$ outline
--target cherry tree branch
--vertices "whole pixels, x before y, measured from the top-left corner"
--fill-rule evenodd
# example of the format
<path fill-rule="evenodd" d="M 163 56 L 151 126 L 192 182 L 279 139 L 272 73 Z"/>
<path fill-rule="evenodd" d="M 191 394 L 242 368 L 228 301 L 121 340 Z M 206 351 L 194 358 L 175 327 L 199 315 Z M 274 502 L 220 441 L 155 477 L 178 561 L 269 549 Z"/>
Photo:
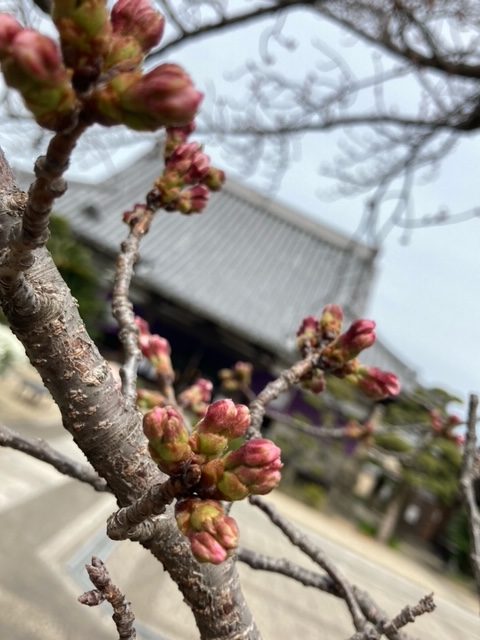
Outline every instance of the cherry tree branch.
<path fill-rule="evenodd" d="M 302 551 L 324 570 L 336 585 L 346 603 L 352 617 L 353 622 L 356 629 L 362 631 L 365 625 L 365 619 L 354 594 L 351 586 L 342 574 L 330 561 L 322 550 L 316 545 L 303 533 L 285 518 L 270 504 L 255 495 L 249 498 L 250 503 L 262 510 L 272 522 L 280 529 L 293 545 L 297 547 Z"/>
<path fill-rule="evenodd" d="M 310 372 L 318 359 L 318 354 L 313 354 L 291 366 L 289 369 L 283 370 L 275 380 L 270 382 L 266 386 L 250 404 L 251 424 L 248 433 L 249 438 L 260 436 L 261 425 L 266 412 L 267 405 L 277 398 L 284 392 L 299 382 L 304 376 Z"/>
<path fill-rule="evenodd" d="M 119 326 L 119 338 L 124 349 L 125 359 L 120 371 L 122 383 L 122 389 L 127 405 L 134 406 L 136 398 L 136 388 L 137 370 L 141 355 L 138 343 L 138 329 L 135 323 L 135 318 L 132 304 L 129 298 L 129 291 L 135 265 L 137 261 L 140 242 L 143 236 L 148 232 L 154 211 L 145 207 L 142 214 L 131 222 L 128 236 L 121 246 L 116 262 L 112 296 L 112 312 Z"/>
<path fill-rule="evenodd" d="M 160 515 L 165 512 L 166 507 L 174 500 L 184 496 L 199 482 L 201 475 L 201 468 L 197 465 L 192 465 L 186 469 L 184 474 L 180 476 L 169 477 L 165 482 L 155 485 L 148 490 L 145 495 L 127 507 L 122 508 L 110 516 L 107 522 L 107 535 L 114 540 L 121 540 L 129 538 L 133 540 L 145 540 L 152 537 L 155 530 L 155 522 L 148 519 L 152 516 Z"/>
<path fill-rule="evenodd" d="M 3 425 L 0 425 L 0 446 L 8 447 L 27 454 L 52 466 L 61 473 L 79 481 L 89 484 L 97 491 L 102 492 L 109 491 L 105 480 L 97 475 L 93 469 L 88 465 L 83 464 L 71 459 L 57 451 L 44 440 L 28 438 Z"/>
<path fill-rule="evenodd" d="M 462 470 L 460 480 L 461 489 L 466 509 L 470 536 L 471 550 L 470 556 L 478 592 L 480 597 L 480 511 L 478 506 L 475 488 L 475 483 L 480 481 L 480 454 L 477 444 L 476 424 L 477 420 L 478 396 L 471 394 L 469 402 L 466 438 Z"/>
<path fill-rule="evenodd" d="M 336 597 L 343 598 L 337 583 L 327 575 L 322 575 L 304 568 L 285 558 L 276 558 L 255 552 L 249 549 L 240 548 L 237 553 L 237 559 L 255 570 L 260 570 L 278 573 L 295 580 L 306 586 L 318 589 Z M 385 635 L 391 640 L 410 640 L 408 635 L 391 627 L 387 614 L 378 607 L 369 594 L 355 586 L 351 586 L 353 593 L 363 614 L 368 621 L 379 628 L 383 626 Z"/>
<path fill-rule="evenodd" d="M 135 640 L 137 636 L 134 626 L 135 618 L 131 605 L 117 586 L 112 581 L 108 571 L 105 565 L 99 558 L 94 556 L 90 565 L 86 565 L 86 569 L 90 579 L 96 589 L 83 593 L 78 599 L 79 603 L 89 606 L 97 606 L 105 600 L 109 602 L 113 609 L 113 613 L 112 618 L 116 626 L 119 640 Z"/>

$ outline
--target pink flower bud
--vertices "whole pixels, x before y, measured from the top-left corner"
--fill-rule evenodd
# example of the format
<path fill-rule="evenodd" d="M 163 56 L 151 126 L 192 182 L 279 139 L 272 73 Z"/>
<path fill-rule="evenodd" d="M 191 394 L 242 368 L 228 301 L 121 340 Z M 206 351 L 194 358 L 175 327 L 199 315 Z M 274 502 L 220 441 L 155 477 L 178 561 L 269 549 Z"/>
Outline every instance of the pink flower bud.
<path fill-rule="evenodd" d="M 439 432 L 443 430 L 444 425 L 444 421 L 441 412 L 436 409 L 432 409 L 429 414 L 431 425 L 434 431 Z"/>
<path fill-rule="evenodd" d="M 6 55 L 14 38 L 23 28 L 17 20 L 11 15 L 2 13 L 0 16 L 0 57 Z"/>
<path fill-rule="evenodd" d="M 22 29 L 14 38 L 11 44 L 10 50 L 10 54 L 19 70 L 37 83 L 45 86 L 52 87 L 65 82 L 67 78 L 67 74 L 62 60 L 60 51 L 56 43 L 51 39 L 31 29 Z"/>
<path fill-rule="evenodd" d="M 209 406 L 203 419 L 198 423 L 197 427 L 198 433 L 215 433 L 227 437 L 229 440 L 244 436 L 250 424 L 250 413 L 247 406 L 240 404 L 234 404 L 232 400 L 225 399 L 215 402 Z"/>
<path fill-rule="evenodd" d="M 242 390 L 251 386 L 253 366 L 251 363 L 239 361 L 234 365 L 232 369 L 223 369 L 218 372 L 218 376 L 221 381 L 222 386 L 225 390 L 230 391 Z"/>
<path fill-rule="evenodd" d="M 322 393 L 326 387 L 326 381 L 323 372 L 315 368 L 308 377 L 302 378 L 301 383 L 302 387 L 316 394 Z"/>
<path fill-rule="evenodd" d="M 448 428 L 453 428 L 463 423 L 463 421 L 459 416 L 451 414 L 452 415 L 447 416 L 447 424 Z"/>
<path fill-rule="evenodd" d="M 318 322 L 316 318 L 312 316 L 304 318 L 297 332 L 297 347 L 302 353 L 309 347 L 315 348 L 319 346 L 319 335 Z"/>
<path fill-rule="evenodd" d="M 161 470 L 171 475 L 183 472 L 186 464 L 192 460 L 193 453 L 189 444 L 189 435 L 181 416 L 173 407 L 157 407 L 146 413 L 143 419 L 143 430 L 149 442 L 149 451 Z"/>
<path fill-rule="evenodd" d="M 207 562 L 213 564 L 220 564 L 226 560 L 228 556 L 227 552 L 211 535 L 205 532 L 191 534 L 189 537 L 192 553 L 199 562 Z"/>
<path fill-rule="evenodd" d="M 203 185 L 197 185 L 187 189 L 182 192 L 177 205 L 178 210 L 184 214 L 199 213 L 204 210 L 208 202 L 210 194 L 207 187 Z"/>
<path fill-rule="evenodd" d="M 239 534 L 237 525 L 234 519 L 226 515 L 220 502 L 213 500 L 205 500 L 197 498 L 191 498 L 177 502 L 175 509 L 177 524 L 182 534 L 189 538 L 194 556 L 200 561 L 218 564 L 226 559 L 231 551 L 237 547 Z"/>
<path fill-rule="evenodd" d="M 336 368 L 340 367 L 350 360 L 356 357 L 360 352 L 369 347 L 374 343 L 376 338 L 375 331 L 375 322 L 368 320 L 356 320 L 346 332 L 337 338 L 322 351 L 322 357 L 325 363 L 332 368 Z"/>
<path fill-rule="evenodd" d="M 281 466 L 280 458 L 281 452 L 280 448 L 268 439 L 256 438 L 246 442 L 238 449 L 228 454 L 225 459 L 225 470 L 232 470 L 240 466 L 257 467 L 264 467 L 270 465 L 275 462 Z"/>
<path fill-rule="evenodd" d="M 224 459 L 224 465 L 225 471 L 216 483 L 217 488 L 223 498 L 230 500 L 239 500 L 251 494 L 266 494 L 278 485 L 281 479 L 280 470 L 283 466 L 280 458 L 281 450 L 272 442 L 265 439 L 254 439 L 245 443 L 237 450 L 229 453 Z"/>
<path fill-rule="evenodd" d="M 150 331 L 148 322 L 139 316 L 135 316 L 135 324 L 137 325 L 139 332 L 140 335 L 150 335 Z"/>
<path fill-rule="evenodd" d="M 210 158 L 202 152 L 201 147 L 198 143 L 193 142 L 182 144 L 176 148 L 167 161 L 167 170 L 176 172 L 183 176 L 186 183 L 193 183 L 199 181 L 208 173 L 210 166 Z"/>
<path fill-rule="evenodd" d="M 213 388 L 213 384 L 208 380 L 200 378 L 195 383 L 180 394 L 178 399 L 181 406 L 191 410 L 199 417 L 203 417 L 208 407 L 208 403 L 210 402 Z"/>
<path fill-rule="evenodd" d="M 397 396 L 400 392 L 400 384 L 397 376 L 392 373 L 386 372 L 374 367 L 360 367 L 352 379 L 365 394 L 373 399 L 378 400 L 391 396 Z"/>
<path fill-rule="evenodd" d="M 163 377 L 168 383 L 174 380 L 174 374 L 170 356 L 171 350 L 169 343 L 166 339 L 156 334 L 149 334 L 148 324 L 140 318 L 136 318 L 136 323 L 139 328 L 139 334 L 138 343 L 142 353 L 150 362 L 155 369 L 157 375 Z"/>
<path fill-rule="evenodd" d="M 147 52 L 158 44 L 162 37 L 164 31 L 165 21 L 162 15 L 155 10 L 153 8 L 148 0 L 118 0 L 112 9 L 111 16 L 111 20 L 114 32 L 126 36 L 133 36 L 140 44 L 144 52 Z"/>
<path fill-rule="evenodd" d="M 146 389 L 137 389 L 137 407 L 141 409 L 151 409 L 158 406 L 163 407 L 166 403 L 166 398 L 159 392 Z"/>
<path fill-rule="evenodd" d="M 340 335 L 343 322 L 343 311 L 340 306 L 333 304 L 329 304 L 324 307 L 319 322 L 319 328 L 322 335 L 322 338 L 330 340 L 334 339 Z"/>
<path fill-rule="evenodd" d="M 179 126 L 186 125 L 194 119 L 203 96 L 193 85 L 190 76 L 179 66 L 172 64 L 163 64 L 144 75 L 134 72 L 121 73 L 92 95 L 91 106 L 97 110 L 99 121 L 107 125 L 124 124 L 133 129 L 143 131 L 153 131 L 163 126 Z"/>

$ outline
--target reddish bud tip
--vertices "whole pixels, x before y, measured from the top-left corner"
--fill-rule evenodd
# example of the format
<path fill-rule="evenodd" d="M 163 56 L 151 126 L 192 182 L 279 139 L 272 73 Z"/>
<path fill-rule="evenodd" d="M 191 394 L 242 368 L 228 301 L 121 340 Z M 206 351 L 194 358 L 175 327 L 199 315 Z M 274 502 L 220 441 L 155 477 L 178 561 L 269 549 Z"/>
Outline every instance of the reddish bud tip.
<path fill-rule="evenodd" d="M 165 24 L 164 17 L 153 8 L 148 0 L 118 0 L 112 9 L 111 16 L 111 21 L 114 32 L 125 36 L 133 36 L 140 44 L 144 52 L 147 52 L 159 43 L 163 35 Z"/>
<path fill-rule="evenodd" d="M 214 433 L 225 436 L 229 439 L 234 439 L 243 436 L 250 425 L 250 413 L 247 406 L 240 404 L 235 404 L 230 400 L 226 399 L 217 401 L 209 406 L 203 419 L 197 426 L 198 432 L 205 432 Z"/>
<path fill-rule="evenodd" d="M 400 383 L 396 375 L 392 373 L 386 372 L 374 367 L 360 367 L 354 375 L 354 380 L 362 391 L 368 396 L 376 400 L 380 400 L 390 396 L 397 396 L 401 391 Z"/>

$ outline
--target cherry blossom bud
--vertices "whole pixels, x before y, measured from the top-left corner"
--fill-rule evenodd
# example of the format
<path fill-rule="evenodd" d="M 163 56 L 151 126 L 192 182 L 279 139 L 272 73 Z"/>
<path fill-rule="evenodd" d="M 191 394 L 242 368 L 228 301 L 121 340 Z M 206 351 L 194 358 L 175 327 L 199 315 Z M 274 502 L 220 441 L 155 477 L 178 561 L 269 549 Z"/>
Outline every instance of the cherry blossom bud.
<path fill-rule="evenodd" d="M 158 406 L 163 407 L 166 403 L 166 398 L 159 392 L 151 390 L 145 389 L 137 389 L 137 407 L 141 409 L 146 409 L 148 410 Z"/>
<path fill-rule="evenodd" d="M 141 63 L 144 57 L 144 53 L 140 44 L 133 36 L 122 36 L 117 34 L 113 34 L 110 40 L 110 44 L 103 63 L 104 70 L 113 68 L 117 71 L 130 71 L 136 69 Z"/>
<path fill-rule="evenodd" d="M 0 13 L 0 58 L 2 58 L 8 53 L 10 45 L 15 37 L 23 28 L 19 22 L 12 16 L 8 14 Z"/>
<path fill-rule="evenodd" d="M 202 179 L 203 184 L 207 186 L 210 191 L 219 191 L 223 185 L 225 181 L 226 176 L 224 171 L 213 167 L 209 167 L 209 169 L 205 176 Z"/>
<path fill-rule="evenodd" d="M 93 69 L 93 76 L 98 75 L 103 58 L 107 55 L 110 44 L 111 32 L 111 26 L 105 0 L 54 0 L 52 14 L 52 18 L 59 32 L 64 60 L 68 67 L 85 72 Z"/>
<path fill-rule="evenodd" d="M 348 330 L 337 338 L 322 351 L 322 358 L 327 365 L 334 368 L 340 367 L 347 362 L 357 356 L 360 352 L 374 344 L 376 338 L 375 331 L 375 322 L 370 320 L 357 320 L 352 324 Z"/>
<path fill-rule="evenodd" d="M 175 171 L 181 175 L 187 183 L 195 183 L 205 177 L 209 170 L 210 166 L 210 158 L 202 152 L 202 147 L 197 143 L 194 142 L 182 144 L 176 148 L 167 161 L 167 171 Z"/>
<path fill-rule="evenodd" d="M 178 399 L 181 406 L 191 410 L 199 417 L 203 417 L 208 407 L 208 403 L 210 402 L 213 388 L 212 382 L 206 379 L 199 378 L 195 383 L 180 394 Z"/>
<path fill-rule="evenodd" d="M 362 391 L 369 397 L 378 400 L 391 396 L 397 396 L 400 392 L 400 384 L 397 376 L 392 373 L 386 372 L 374 367 L 360 367 L 354 376 L 353 380 Z"/>
<path fill-rule="evenodd" d="M 166 131 L 165 152 L 165 158 L 168 160 L 178 146 L 186 142 L 188 138 L 193 132 L 195 129 L 195 123 L 192 121 L 186 125 L 179 127 L 168 127 Z"/>
<path fill-rule="evenodd" d="M 143 430 L 149 442 L 149 450 L 152 457 L 162 471 L 171 475 L 181 473 L 184 469 L 186 464 L 192 460 L 193 453 L 189 444 L 189 434 L 184 424 L 182 416 L 172 407 L 157 407 L 146 413 L 143 419 Z"/>
<path fill-rule="evenodd" d="M 251 494 L 257 494 L 262 495 L 268 493 L 279 484 L 281 477 L 280 470 L 283 466 L 280 458 L 281 450 L 272 442 L 265 439 L 255 439 L 244 443 L 238 450 L 228 453 L 224 460 L 225 471 L 217 483 L 217 488 L 223 497 L 228 500 L 240 500 Z"/>
<path fill-rule="evenodd" d="M 302 387 L 316 394 L 322 393 L 326 387 L 326 382 L 324 374 L 321 370 L 315 369 L 311 373 L 308 377 L 302 378 L 301 383 Z"/>
<path fill-rule="evenodd" d="M 329 304 L 324 307 L 322 314 L 319 320 L 319 327 L 322 337 L 322 338 L 330 340 L 334 339 L 340 335 L 343 322 L 343 311 L 340 306 L 333 304 Z"/>
<path fill-rule="evenodd" d="M 193 87 L 190 76 L 179 66 L 172 64 L 163 64 L 143 76 L 139 71 L 119 73 L 91 96 L 91 108 L 97 111 L 98 121 L 106 125 L 124 124 L 132 129 L 142 131 L 153 131 L 163 126 L 179 126 L 187 124 L 193 120 L 204 96 Z"/>
<path fill-rule="evenodd" d="M 70 75 L 63 64 L 59 48 L 53 40 L 31 29 L 21 29 L 11 38 L 14 27 L 10 22 L 6 29 L 10 36 L 10 42 L 2 56 L 2 69 L 6 84 L 20 91 L 26 105 L 30 110 L 39 124 L 50 129 L 57 130 L 72 123 L 75 113 L 77 102 L 70 80 Z"/>
<path fill-rule="evenodd" d="M 213 564 L 220 564 L 226 560 L 228 556 L 227 551 L 209 534 L 205 532 L 190 534 L 189 539 L 192 553 L 198 562 L 207 562 Z"/>
<path fill-rule="evenodd" d="M 150 362 L 155 369 L 158 376 L 162 376 L 167 382 L 173 381 L 174 374 L 170 356 L 171 350 L 169 342 L 164 338 L 156 334 L 150 334 L 148 324 L 142 319 L 137 317 L 135 321 L 139 329 L 139 336 L 138 341 L 141 352 Z"/>
<path fill-rule="evenodd" d="M 238 527 L 234 519 L 226 515 L 220 502 L 213 500 L 205 500 L 197 498 L 191 498 L 184 500 L 178 501 L 175 508 L 177 524 L 182 534 L 188 537 L 191 545 L 193 555 L 201 562 L 209 562 L 216 564 L 223 562 L 237 545 L 239 534 Z"/>
<path fill-rule="evenodd" d="M 203 185 L 197 185 L 183 191 L 178 201 L 178 210 L 182 213 L 186 214 L 195 213 L 199 213 L 204 210 L 208 202 L 210 194 L 208 188 Z"/>
<path fill-rule="evenodd" d="M 302 353 L 309 347 L 315 348 L 319 346 L 319 335 L 318 322 L 316 318 L 312 316 L 304 318 L 297 332 L 297 347 Z"/>
<path fill-rule="evenodd" d="M 448 428 L 453 428 L 463 423 L 463 421 L 459 416 L 451 414 L 447 416 L 447 424 Z"/>
<path fill-rule="evenodd" d="M 218 375 L 222 385 L 225 390 L 230 392 L 249 388 L 251 385 L 253 366 L 251 363 L 239 361 L 234 365 L 232 369 L 223 369 L 218 372 Z"/>
<path fill-rule="evenodd" d="M 197 431 L 200 433 L 214 433 L 224 436 L 230 440 L 235 439 L 244 435 L 250 425 L 250 413 L 247 406 L 240 404 L 236 404 L 231 400 L 225 399 L 217 401 L 209 406 L 204 417 L 197 425 Z"/>
<path fill-rule="evenodd" d="M 147 52 L 159 43 L 163 35 L 165 24 L 164 17 L 153 8 L 148 0 L 118 0 L 112 9 L 111 16 L 111 20 L 114 32 L 126 36 L 133 36 L 140 44 L 144 52 Z"/>

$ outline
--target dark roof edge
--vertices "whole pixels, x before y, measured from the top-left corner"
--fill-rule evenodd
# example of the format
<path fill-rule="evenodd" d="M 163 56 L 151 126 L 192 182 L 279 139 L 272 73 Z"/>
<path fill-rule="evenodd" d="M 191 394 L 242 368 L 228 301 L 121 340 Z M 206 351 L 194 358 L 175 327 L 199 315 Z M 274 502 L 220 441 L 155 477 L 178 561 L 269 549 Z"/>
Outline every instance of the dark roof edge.
<path fill-rule="evenodd" d="M 378 253 L 378 249 L 359 242 L 323 223 L 313 219 L 299 210 L 287 205 L 282 204 L 242 183 L 228 177 L 223 189 L 255 206 L 264 209 L 269 213 L 300 229 L 342 249 L 350 248 L 358 253 L 361 257 L 373 260 Z"/>

